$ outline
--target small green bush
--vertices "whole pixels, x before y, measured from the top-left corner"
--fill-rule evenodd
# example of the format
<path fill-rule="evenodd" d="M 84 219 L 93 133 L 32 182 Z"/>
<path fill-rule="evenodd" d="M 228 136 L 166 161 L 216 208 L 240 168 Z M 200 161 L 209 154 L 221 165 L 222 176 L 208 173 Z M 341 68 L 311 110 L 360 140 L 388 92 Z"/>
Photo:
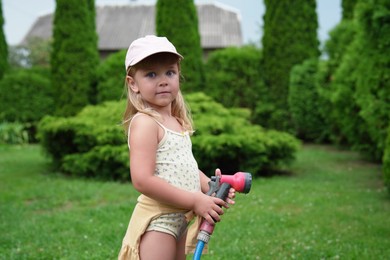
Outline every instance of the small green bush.
<path fill-rule="evenodd" d="M 95 177 L 107 180 L 121 180 L 125 181 L 129 179 L 130 174 L 129 169 L 129 156 L 127 143 L 122 145 L 106 145 L 96 146 L 84 153 L 75 153 L 64 156 L 62 167 L 63 171 L 76 175 L 81 175 L 87 177 Z"/>
<path fill-rule="evenodd" d="M 23 130 L 27 131 L 29 142 L 36 142 L 35 133 L 36 135 L 36 126 L 40 119 L 46 115 L 52 114 L 55 103 L 53 100 L 53 93 L 48 69 L 40 68 L 33 68 L 29 69 L 17 69 L 8 71 L 0 82 L 0 122 L 19 123 L 23 125 Z"/>
<path fill-rule="evenodd" d="M 0 144 L 24 144 L 28 143 L 29 139 L 28 134 L 23 124 L 14 122 L 12 123 L 4 122 L 0 124 Z"/>
<path fill-rule="evenodd" d="M 98 106 L 86 106 L 77 116 L 67 118 L 50 116 L 43 118 L 39 125 L 38 137 L 45 150 L 53 159 L 54 165 L 61 166 L 63 160 L 65 156 L 71 154 L 84 153 L 89 151 L 96 146 L 107 145 L 118 145 L 126 143 L 123 131 L 120 125 L 120 117 L 124 110 L 125 104 L 122 102 L 106 102 Z"/>
<path fill-rule="evenodd" d="M 32 69 L 20 69 L 9 71 L 0 82 L 0 120 L 11 122 L 20 122 L 24 123 L 31 122 L 38 122 L 43 116 L 51 114 L 54 106 L 53 93 L 48 70 L 34 68 Z"/>
<path fill-rule="evenodd" d="M 192 110 L 196 131 L 193 137 L 193 151 L 200 167 L 206 174 L 213 175 L 215 168 L 219 167 L 225 173 L 233 173 L 237 171 L 247 171 L 258 175 L 265 169 L 287 163 L 293 159 L 298 148 L 299 142 L 289 134 L 273 131 L 266 131 L 259 126 L 253 125 L 249 122 L 250 112 L 246 109 L 227 109 L 207 96 L 201 93 L 194 93 L 185 96 Z M 125 180 L 129 179 L 129 161 L 127 143 L 123 130 L 120 124 L 120 117 L 124 111 L 125 103 L 111 101 L 95 106 L 89 106 L 83 109 L 77 116 L 68 118 L 56 117 L 47 117 L 42 120 L 39 126 L 39 137 L 44 150 L 52 157 L 55 164 L 63 172 L 74 175 L 107 179 Z"/>

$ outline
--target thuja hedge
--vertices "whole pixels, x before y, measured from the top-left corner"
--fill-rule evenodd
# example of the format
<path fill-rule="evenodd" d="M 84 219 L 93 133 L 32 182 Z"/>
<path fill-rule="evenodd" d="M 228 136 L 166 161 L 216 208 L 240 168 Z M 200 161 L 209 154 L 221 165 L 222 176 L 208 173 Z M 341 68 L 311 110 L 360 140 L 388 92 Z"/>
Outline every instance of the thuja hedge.
<path fill-rule="evenodd" d="M 321 111 L 322 106 L 324 102 L 319 94 L 318 65 L 318 59 L 309 59 L 302 63 L 293 67 L 290 74 L 290 79 L 288 99 L 289 108 L 295 132 L 295 136 L 299 137 L 302 140 L 313 142 L 322 142 L 326 137 L 326 120 Z"/>
<path fill-rule="evenodd" d="M 48 70 L 43 68 L 31 68 L 29 69 L 20 69 L 8 71 L 0 82 L 0 126 L 3 138 L 6 134 L 7 143 L 14 143 L 13 139 L 17 139 L 23 142 L 27 141 L 32 142 L 36 142 L 35 135 L 37 123 L 45 116 L 53 113 L 54 99 L 53 89 L 50 80 L 50 75 Z M 27 139 L 23 137 L 26 131 L 28 135 Z"/>
<path fill-rule="evenodd" d="M 227 109 L 207 96 L 201 93 L 195 93 L 185 96 L 192 110 L 196 130 L 192 138 L 194 155 L 198 162 L 199 168 L 209 175 L 213 175 L 215 168 L 219 167 L 225 173 L 233 173 L 237 171 L 247 171 L 257 175 L 264 173 L 267 169 L 274 168 L 292 161 L 299 147 L 299 141 L 289 134 L 275 131 L 267 131 L 259 126 L 253 125 L 249 122 L 250 114 L 249 110 L 241 109 Z M 47 117 L 42 120 L 39 126 L 39 138 L 44 149 L 52 158 L 55 166 L 64 173 L 75 175 L 108 179 L 129 180 L 129 164 L 127 142 L 120 121 L 125 105 L 124 101 L 120 102 L 109 101 L 97 106 L 89 106 L 84 109 L 75 117 Z"/>

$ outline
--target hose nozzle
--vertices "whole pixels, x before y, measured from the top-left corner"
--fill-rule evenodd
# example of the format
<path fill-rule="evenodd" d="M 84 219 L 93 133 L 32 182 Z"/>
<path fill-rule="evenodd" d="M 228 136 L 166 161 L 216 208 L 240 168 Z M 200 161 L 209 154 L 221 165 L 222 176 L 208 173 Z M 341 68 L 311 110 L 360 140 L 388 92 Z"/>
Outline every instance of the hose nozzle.
<path fill-rule="evenodd" d="M 220 179 L 220 183 L 227 183 L 231 185 L 237 192 L 244 193 L 249 193 L 249 192 L 251 188 L 252 179 L 252 175 L 250 173 L 246 172 L 238 172 L 233 175 L 222 175 Z M 212 176 L 210 180 L 215 181 L 216 177 Z"/>

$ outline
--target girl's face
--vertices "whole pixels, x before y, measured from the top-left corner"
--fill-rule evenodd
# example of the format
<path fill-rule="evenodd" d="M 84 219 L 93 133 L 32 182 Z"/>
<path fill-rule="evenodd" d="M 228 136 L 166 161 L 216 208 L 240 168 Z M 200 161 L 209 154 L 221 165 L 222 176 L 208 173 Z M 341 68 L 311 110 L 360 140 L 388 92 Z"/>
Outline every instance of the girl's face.
<path fill-rule="evenodd" d="M 136 71 L 133 77 L 131 76 L 127 76 L 128 85 L 133 92 L 137 93 L 152 107 L 157 110 L 160 110 L 168 107 L 169 109 L 171 104 L 175 99 L 179 91 L 179 81 L 180 73 L 177 61 L 173 61 L 170 59 L 154 59 L 152 58 L 142 63 Z"/>

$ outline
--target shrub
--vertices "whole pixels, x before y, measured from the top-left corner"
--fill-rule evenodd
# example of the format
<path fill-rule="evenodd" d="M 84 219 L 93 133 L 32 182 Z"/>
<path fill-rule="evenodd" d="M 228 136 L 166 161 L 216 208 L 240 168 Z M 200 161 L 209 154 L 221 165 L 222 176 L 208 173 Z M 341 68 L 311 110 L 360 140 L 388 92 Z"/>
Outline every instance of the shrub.
<path fill-rule="evenodd" d="M 84 153 L 76 153 L 65 156 L 63 162 L 62 167 L 63 171 L 76 175 L 81 175 L 87 177 L 94 177 L 107 180 L 128 180 L 130 175 L 129 168 L 129 159 L 128 148 L 126 144 L 122 145 L 106 145 L 96 146 Z"/>
<path fill-rule="evenodd" d="M 28 134 L 23 124 L 19 123 L 9 123 L 5 122 L 0 124 L 0 144 L 23 144 L 28 143 L 29 137 L 28 139 Z"/>
<path fill-rule="evenodd" d="M 125 50 L 117 52 L 111 55 L 100 64 L 97 69 L 98 84 L 97 87 L 97 103 L 101 103 L 105 101 L 112 100 L 119 101 L 121 97 L 125 94 L 125 77 L 126 75 L 124 63 L 126 52 Z"/>
<path fill-rule="evenodd" d="M 0 120 L 3 120 L 11 122 L 19 121 L 20 122 L 38 122 L 44 115 L 51 114 L 54 105 L 53 96 L 53 92 L 50 84 L 50 80 L 46 70 L 42 69 L 20 69 L 8 72 L 0 82 Z"/>
<path fill-rule="evenodd" d="M 35 68 L 31 69 L 21 69 L 9 71 L 0 82 L 0 121 L 23 124 L 23 129 L 28 131 L 29 141 L 34 142 L 35 141 L 36 124 L 44 115 L 50 115 L 53 111 L 54 104 L 53 97 L 53 93 L 48 72 L 48 70 Z"/>
<path fill-rule="evenodd" d="M 246 109 L 228 109 L 217 103 L 207 96 L 201 93 L 197 93 L 186 96 L 192 110 L 196 130 L 193 140 L 193 151 L 200 167 L 206 174 L 213 175 L 215 168 L 219 167 L 223 172 L 232 173 L 239 171 L 247 171 L 259 175 L 264 171 L 269 168 L 277 167 L 294 159 L 294 155 L 298 148 L 298 141 L 289 134 L 276 131 L 268 131 L 257 125 L 252 125 L 249 120 L 251 116 L 250 111 Z"/>
<path fill-rule="evenodd" d="M 290 112 L 292 116 L 293 125 L 295 129 L 295 135 L 306 141 L 320 141 L 324 139 L 324 124 L 325 120 L 320 113 L 320 97 L 318 91 L 318 80 L 317 76 L 318 68 L 318 59 L 310 59 L 299 65 L 294 66 L 291 72 L 290 77 L 289 92 L 288 99 Z"/>
<path fill-rule="evenodd" d="M 223 172 L 230 173 L 237 171 L 247 171 L 260 175 L 262 170 L 286 163 L 293 159 L 298 147 L 298 141 L 289 134 L 272 131 L 266 131 L 259 126 L 253 125 L 249 122 L 250 114 L 249 110 L 243 109 L 228 109 L 201 93 L 194 93 L 187 96 L 187 101 L 192 109 L 196 131 L 192 139 L 194 155 L 198 162 L 200 167 L 206 174 L 213 175 L 215 168 L 220 167 Z M 89 106 L 82 110 L 77 116 L 68 118 L 56 117 L 47 117 L 42 120 L 39 126 L 39 136 L 43 147 L 52 158 L 56 166 L 66 173 L 82 176 L 124 180 L 129 178 L 129 167 L 128 150 L 125 137 L 118 118 L 111 115 L 121 115 L 126 103 L 110 101 L 96 106 Z"/>
<path fill-rule="evenodd" d="M 388 85 L 390 56 L 389 51 L 390 47 L 389 40 L 390 30 L 388 25 L 390 8 L 387 1 L 372 0 L 359 3 L 356 6 L 354 25 L 346 26 L 345 29 L 352 30 L 349 35 L 354 35 L 353 39 L 340 59 L 340 64 L 335 71 L 330 90 L 333 107 L 332 116 L 339 130 L 334 136 L 341 136 L 353 149 L 361 152 L 372 160 L 378 161 L 382 160 L 386 137 L 386 130 L 390 120 L 389 112 L 390 96 Z M 340 37 L 344 43 L 346 38 Z"/>
<path fill-rule="evenodd" d="M 96 146 L 107 145 L 117 145 L 125 143 L 124 135 L 120 124 L 120 116 L 124 110 L 124 102 L 106 102 L 98 106 L 86 106 L 76 117 L 56 117 L 50 116 L 43 118 L 39 125 L 38 137 L 45 150 L 52 158 L 55 166 L 60 167 L 65 156 L 72 154 L 78 154 L 87 152 Z M 112 115 L 118 115 L 117 117 Z"/>
<path fill-rule="evenodd" d="M 209 95 L 222 104 L 227 107 L 241 107 L 254 109 L 256 105 L 256 101 L 264 96 L 265 88 L 260 68 L 261 50 L 253 46 L 247 46 L 240 48 L 233 47 L 216 51 L 210 54 L 205 65 L 206 70 L 207 92 Z"/>

